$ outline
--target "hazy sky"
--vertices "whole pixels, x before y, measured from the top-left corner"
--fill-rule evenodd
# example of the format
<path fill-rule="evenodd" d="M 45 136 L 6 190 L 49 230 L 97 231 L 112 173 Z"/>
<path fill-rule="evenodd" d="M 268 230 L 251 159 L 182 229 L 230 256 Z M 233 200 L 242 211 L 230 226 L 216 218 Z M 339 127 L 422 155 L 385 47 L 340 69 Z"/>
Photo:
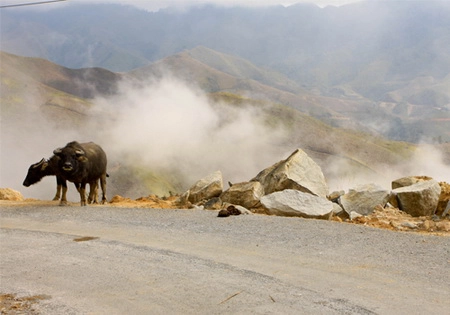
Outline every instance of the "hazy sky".
<path fill-rule="evenodd" d="M 322 7 L 329 5 L 338 6 L 349 3 L 361 1 L 362 0 L 205 0 L 138 0 L 66 0 L 67 3 L 78 3 L 82 2 L 89 3 L 120 3 L 130 5 L 134 5 L 140 8 L 152 11 L 156 11 L 159 9 L 169 7 L 177 7 L 182 8 L 191 5 L 195 5 L 207 3 L 213 3 L 226 6 L 236 6 L 234 5 L 251 6 L 282 5 L 287 6 L 297 3 L 303 2 L 304 3 L 313 3 Z M 1 5 L 34 3 L 46 0 L 0 0 Z M 60 1 L 59 3 L 39 5 L 40 8 L 54 8 L 63 4 Z"/>
<path fill-rule="evenodd" d="M 208 1 L 202 0 L 179 0 L 159 1 L 161 0 L 153 1 L 138 0 L 126 1 L 116 0 L 112 0 L 109 2 L 131 3 L 137 6 L 148 9 L 153 10 L 158 9 L 162 7 L 175 6 L 184 6 L 192 4 L 210 3 L 214 3 L 222 5 L 230 6 L 237 5 L 256 6 L 267 5 L 275 5 L 279 4 L 284 5 L 290 5 L 296 3 L 303 2 L 307 2 L 314 3 L 320 6 L 333 5 L 340 5 L 352 2 L 356 2 L 357 0 L 289 0 L 221 0 L 212 0 Z"/>
<path fill-rule="evenodd" d="M 314 3 L 320 6 L 333 5 L 337 6 L 348 3 L 360 1 L 358 0 L 211 0 L 207 1 L 203 0 L 168 0 L 164 1 L 160 0 L 133 0 L 129 1 L 117 0 L 79 0 L 77 1 L 96 2 L 110 2 L 132 4 L 136 6 L 150 10 L 157 10 L 161 8 L 172 6 L 181 7 L 185 7 L 193 4 L 214 3 L 227 6 L 241 5 L 250 6 L 275 5 L 279 4 L 284 5 L 291 5 L 295 3 L 304 2 Z M 68 0 L 73 1 L 77 0 Z"/>

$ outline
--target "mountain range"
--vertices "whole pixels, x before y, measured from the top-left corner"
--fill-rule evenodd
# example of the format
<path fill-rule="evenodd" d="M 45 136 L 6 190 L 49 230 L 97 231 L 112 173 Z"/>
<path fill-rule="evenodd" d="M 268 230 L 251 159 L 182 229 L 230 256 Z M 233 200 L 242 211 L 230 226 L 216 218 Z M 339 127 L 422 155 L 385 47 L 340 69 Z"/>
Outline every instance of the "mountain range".
<path fill-rule="evenodd" d="M 69 68 L 99 67 L 116 72 L 127 72 L 157 63 L 161 60 L 175 56 L 200 63 L 240 79 L 249 79 L 284 92 L 282 97 L 273 100 L 302 110 L 334 126 L 349 127 L 348 120 L 351 125 L 393 139 L 413 142 L 450 141 L 450 42 L 447 37 L 450 32 L 450 5 L 448 1 L 364 1 L 344 6 L 320 8 L 309 4 L 252 8 L 246 7 L 223 7 L 211 5 L 196 6 L 182 11 L 171 8 L 153 12 L 143 11 L 131 6 L 107 4 L 72 4 L 48 11 L 19 9 L 5 9 L 1 11 L 1 50 L 23 56 L 40 57 Z M 313 107 L 286 96 L 286 92 L 295 95 L 308 95 L 313 101 Z M 215 82 L 210 82 L 207 88 L 212 91 L 223 88 Z M 189 67 L 196 68 L 193 62 Z"/>

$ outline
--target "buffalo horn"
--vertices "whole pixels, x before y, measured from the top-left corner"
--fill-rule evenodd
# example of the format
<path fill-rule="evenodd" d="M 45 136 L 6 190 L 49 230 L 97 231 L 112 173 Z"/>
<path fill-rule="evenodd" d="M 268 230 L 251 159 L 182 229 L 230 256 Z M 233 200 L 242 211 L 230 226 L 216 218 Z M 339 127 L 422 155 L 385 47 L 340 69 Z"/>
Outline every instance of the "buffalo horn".
<path fill-rule="evenodd" d="M 44 158 L 39 162 L 37 163 L 32 166 L 34 168 L 38 168 L 45 162 L 45 158 Z"/>
<path fill-rule="evenodd" d="M 77 149 L 75 152 L 77 156 L 81 156 L 86 154 L 85 153 L 83 150 Z"/>

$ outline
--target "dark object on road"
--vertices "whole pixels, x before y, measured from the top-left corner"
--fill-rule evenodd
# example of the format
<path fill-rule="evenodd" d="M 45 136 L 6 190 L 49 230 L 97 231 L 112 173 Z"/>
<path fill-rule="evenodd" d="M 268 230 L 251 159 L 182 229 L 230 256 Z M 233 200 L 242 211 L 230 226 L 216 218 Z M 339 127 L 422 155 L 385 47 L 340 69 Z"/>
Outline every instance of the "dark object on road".
<path fill-rule="evenodd" d="M 231 215 L 240 215 L 241 213 L 235 206 L 231 205 L 226 208 L 228 209 L 223 209 L 219 211 L 218 216 L 219 217 L 227 217 Z"/>

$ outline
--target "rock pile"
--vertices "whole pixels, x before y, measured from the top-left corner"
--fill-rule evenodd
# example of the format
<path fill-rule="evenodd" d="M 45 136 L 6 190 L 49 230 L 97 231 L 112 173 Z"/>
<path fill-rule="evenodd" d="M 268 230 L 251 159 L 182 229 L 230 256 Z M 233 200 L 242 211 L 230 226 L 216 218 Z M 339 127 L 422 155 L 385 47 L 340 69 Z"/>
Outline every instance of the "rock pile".
<path fill-rule="evenodd" d="M 178 204 L 188 207 L 202 207 L 209 210 L 221 210 L 221 216 L 236 215 L 242 213 L 262 213 L 272 215 L 325 219 L 336 218 L 340 220 L 359 220 L 372 214 L 377 209 L 377 216 L 381 209 L 389 208 L 396 209 L 412 217 L 428 217 L 432 216 L 442 218 L 450 215 L 450 184 L 440 183 L 429 177 L 423 176 L 414 176 L 397 179 L 392 182 L 392 190 L 388 190 L 374 184 L 362 185 L 349 190 L 329 193 L 329 189 L 321 169 L 302 149 L 297 149 L 287 158 L 263 170 L 252 179 L 247 182 L 230 184 L 229 189 L 223 190 L 223 184 L 222 173 L 218 171 L 198 181 L 178 199 Z"/>
<path fill-rule="evenodd" d="M 24 199 L 21 193 L 17 191 L 10 188 L 0 188 L 0 200 L 19 201 L 23 201 Z"/>
<path fill-rule="evenodd" d="M 417 177 L 410 177 L 402 179 L 393 182 L 392 185 L 393 190 L 392 195 L 393 204 L 397 204 L 398 208 L 406 212 L 415 217 L 433 215 L 437 209 L 441 192 L 441 188 L 438 182 L 430 178 L 421 179 Z M 405 186 L 401 186 L 397 188 L 394 188 L 399 181 L 406 182 Z"/>

